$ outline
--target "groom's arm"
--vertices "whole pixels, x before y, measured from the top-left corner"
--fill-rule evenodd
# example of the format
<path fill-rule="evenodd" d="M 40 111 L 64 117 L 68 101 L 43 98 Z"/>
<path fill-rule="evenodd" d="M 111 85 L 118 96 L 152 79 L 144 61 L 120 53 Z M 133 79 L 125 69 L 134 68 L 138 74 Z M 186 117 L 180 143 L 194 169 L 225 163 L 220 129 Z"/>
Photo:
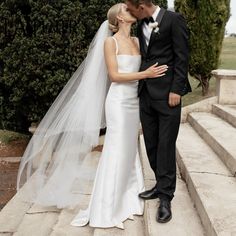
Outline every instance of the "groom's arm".
<path fill-rule="evenodd" d="M 188 58 L 189 54 L 188 41 L 189 36 L 188 33 L 186 22 L 184 18 L 181 14 L 177 13 L 175 13 L 174 15 L 173 13 L 172 26 L 172 37 L 174 56 L 174 76 L 170 92 L 181 96 L 185 87 L 187 78 L 188 76 Z"/>

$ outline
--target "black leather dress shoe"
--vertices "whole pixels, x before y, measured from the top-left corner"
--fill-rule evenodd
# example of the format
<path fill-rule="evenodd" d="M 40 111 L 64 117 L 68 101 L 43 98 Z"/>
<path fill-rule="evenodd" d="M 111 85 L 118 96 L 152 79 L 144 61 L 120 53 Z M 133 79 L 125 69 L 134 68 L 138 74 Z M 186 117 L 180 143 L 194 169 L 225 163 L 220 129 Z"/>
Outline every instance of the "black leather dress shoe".
<path fill-rule="evenodd" d="M 150 190 L 148 190 L 143 192 L 139 194 L 139 197 L 145 200 L 154 199 L 158 198 L 157 191 L 156 187 L 154 187 Z"/>
<path fill-rule="evenodd" d="M 160 202 L 159 208 L 158 209 L 156 218 L 157 222 L 161 223 L 165 223 L 171 220 L 172 216 L 171 209 L 171 204 L 169 200 L 165 199 L 161 199 Z"/>

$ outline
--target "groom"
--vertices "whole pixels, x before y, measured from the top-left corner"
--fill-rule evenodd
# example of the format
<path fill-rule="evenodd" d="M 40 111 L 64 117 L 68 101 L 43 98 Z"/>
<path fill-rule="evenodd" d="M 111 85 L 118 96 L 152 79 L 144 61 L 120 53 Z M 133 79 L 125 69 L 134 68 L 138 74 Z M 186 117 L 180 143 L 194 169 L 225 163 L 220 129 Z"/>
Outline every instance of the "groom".
<path fill-rule="evenodd" d="M 171 200 L 173 199 L 176 186 L 176 167 L 175 146 L 180 123 L 181 109 L 181 97 L 192 90 L 188 80 L 188 33 L 185 20 L 179 13 L 172 12 L 153 4 L 152 0 L 125 0 L 131 14 L 140 20 L 138 24 L 137 32 L 140 44 L 140 48 L 142 56 L 141 72 L 157 62 L 160 65 L 168 64 L 168 70 L 165 76 L 155 79 L 140 80 L 138 92 L 140 99 L 140 115 L 143 131 L 146 149 L 151 168 L 154 171 L 157 182 L 155 186 L 150 190 L 140 193 L 139 197 L 145 200 L 159 198 L 160 204 L 157 213 L 156 220 L 161 223 L 167 222 L 172 218 L 171 207 Z"/>

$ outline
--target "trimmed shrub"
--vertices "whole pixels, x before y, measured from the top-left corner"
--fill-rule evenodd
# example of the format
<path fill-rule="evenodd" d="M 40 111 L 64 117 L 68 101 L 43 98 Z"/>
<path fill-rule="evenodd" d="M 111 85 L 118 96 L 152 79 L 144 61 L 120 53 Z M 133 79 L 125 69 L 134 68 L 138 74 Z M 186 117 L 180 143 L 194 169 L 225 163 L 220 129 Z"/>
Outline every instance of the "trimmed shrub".
<path fill-rule="evenodd" d="M 32 122 L 39 122 L 46 112 L 61 90 L 85 57 L 90 43 L 100 25 L 106 18 L 107 11 L 111 6 L 120 1 L 110 0 L 103 1 L 99 0 L 30 0 L 5 0 L 0 3 L 0 128 L 23 132 L 27 132 L 28 128 Z M 167 7 L 167 0 L 158 1 L 160 5 Z"/>

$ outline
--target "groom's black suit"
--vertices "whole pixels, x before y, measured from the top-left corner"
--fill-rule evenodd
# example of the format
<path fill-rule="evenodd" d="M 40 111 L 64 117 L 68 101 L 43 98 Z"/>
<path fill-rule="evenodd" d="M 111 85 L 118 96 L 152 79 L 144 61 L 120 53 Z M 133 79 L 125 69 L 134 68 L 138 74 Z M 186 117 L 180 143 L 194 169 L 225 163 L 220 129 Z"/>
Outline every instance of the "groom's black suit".
<path fill-rule="evenodd" d="M 145 41 L 142 28 L 143 20 L 138 23 L 137 32 L 140 44 L 140 48 L 142 56 L 142 61 L 140 71 L 144 70 L 158 61 L 158 65 L 168 65 L 168 70 L 165 76 L 153 79 L 153 78 L 142 80 L 139 83 L 138 93 L 140 98 L 140 115 L 147 153 L 151 167 L 155 174 L 157 181 L 156 186 L 159 198 L 166 198 L 172 200 L 176 186 L 176 170 L 175 145 L 180 123 L 181 108 L 181 104 L 171 108 L 168 104 L 169 93 L 172 92 L 182 96 L 191 91 L 191 88 L 188 79 L 188 33 L 186 23 L 183 17 L 178 13 L 167 11 L 162 8 L 157 17 L 157 22 L 160 22 L 160 18 L 162 19 L 159 28 L 159 34 L 152 31 L 148 47 Z"/>

